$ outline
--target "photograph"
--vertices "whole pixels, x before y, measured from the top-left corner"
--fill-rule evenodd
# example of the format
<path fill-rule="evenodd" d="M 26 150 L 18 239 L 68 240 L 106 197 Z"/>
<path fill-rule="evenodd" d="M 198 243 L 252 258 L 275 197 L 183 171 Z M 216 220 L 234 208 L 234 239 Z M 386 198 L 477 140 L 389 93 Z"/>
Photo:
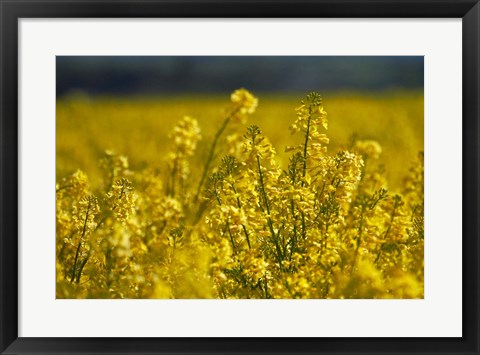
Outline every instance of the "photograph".
<path fill-rule="evenodd" d="M 56 299 L 424 299 L 424 56 L 55 56 L 56 86 L 55 241 Z"/>

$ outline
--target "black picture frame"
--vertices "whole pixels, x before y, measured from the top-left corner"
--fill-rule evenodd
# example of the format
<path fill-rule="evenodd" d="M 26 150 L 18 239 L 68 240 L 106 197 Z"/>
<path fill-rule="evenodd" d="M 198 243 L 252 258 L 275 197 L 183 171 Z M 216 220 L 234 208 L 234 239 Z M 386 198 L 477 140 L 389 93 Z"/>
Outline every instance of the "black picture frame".
<path fill-rule="evenodd" d="M 0 354 L 67 354 L 71 353 L 106 354 L 265 354 L 269 353 L 288 354 L 389 354 L 480 354 L 479 305 L 480 301 L 479 286 L 479 200 L 478 195 L 479 153 L 480 82 L 479 78 L 480 48 L 480 6 L 477 0 L 296 0 L 122 0 L 118 1 L 66 0 L 0 0 L 1 30 L 1 89 L 0 102 L 1 110 L 0 129 L 1 135 L 0 200 L 1 204 L 0 227 Z M 463 205 L 463 274 L 463 336 L 459 338 L 22 338 L 18 337 L 18 158 L 18 19 L 23 18 L 78 18 L 214 17 L 235 18 L 281 17 L 288 18 L 317 17 L 418 18 L 462 18 L 463 74 L 463 151 L 462 155 Z"/>

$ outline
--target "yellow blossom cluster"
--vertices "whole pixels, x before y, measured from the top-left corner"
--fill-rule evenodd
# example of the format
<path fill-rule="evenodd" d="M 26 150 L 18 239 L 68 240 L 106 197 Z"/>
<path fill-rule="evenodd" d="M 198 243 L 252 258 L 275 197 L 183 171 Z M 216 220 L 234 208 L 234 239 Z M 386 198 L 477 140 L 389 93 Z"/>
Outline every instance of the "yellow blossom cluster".
<path fill-rule="evenodd" d="M 256 108 L 258 104 L 258 99 L 248 91 L 242 88 L 235 91 L 231 94 L 231 101 L 233 104 L 233 110 L 238 111 L 243 114 L 250 114 L 254 113 Z"/>

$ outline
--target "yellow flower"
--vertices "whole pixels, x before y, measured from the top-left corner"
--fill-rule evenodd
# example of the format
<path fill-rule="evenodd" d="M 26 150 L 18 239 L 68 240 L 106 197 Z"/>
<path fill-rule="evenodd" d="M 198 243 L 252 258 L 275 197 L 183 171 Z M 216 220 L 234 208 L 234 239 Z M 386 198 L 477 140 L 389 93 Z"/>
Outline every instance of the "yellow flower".
<path fill-rule="evenodd" d="M 175 157 L 180 157 L 180 158 L 192 156 L 196 149 L 198 141 L 202 138 L 201 133 L 197 120 L 188 116 L 184 116 L 177 124 L 169 135 L 169 138 L 173 140 L 175 148 L 173 149 L 173 153 Z"/>
<path fill-rule="evenodd" d="M 382 149 L 379 143 L 373 140 L 364 140 L 362 141 L 357 141 L 355 145 L 356 150 L 363 155 L 367 157 L 370 157 L 374 159 L 378 159 L 382 153 Z"/>
<path fill-rule="evenodd" d="M 235 109 L 240 111 L 240 113 L 245 114 L 250 114 L 254 113 L 256 108 L 258 105 L 258 99 L 245 89 L 242 88 L 235 91 L 231 94 L 231 101 L 233 104 Z"/>

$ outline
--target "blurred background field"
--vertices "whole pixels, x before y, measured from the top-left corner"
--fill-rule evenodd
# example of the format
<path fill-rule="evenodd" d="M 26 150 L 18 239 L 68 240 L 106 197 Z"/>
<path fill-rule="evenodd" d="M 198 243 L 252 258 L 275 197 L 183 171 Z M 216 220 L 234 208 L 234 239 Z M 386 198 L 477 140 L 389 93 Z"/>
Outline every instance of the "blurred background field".
<path fill-rule="evenodd" d="M 391 188 L 399 188 L 411 162 L 423 148 L 424 127 L 423 110 L 423 57 L 57 57 L 57 89 L 56 138 L 57 180 L 79 168 L 87 173 L 94 187 L 100 183 L 100 169 L 97 162 L 107 148 L 129 158 L 130 168 L 138 171 L 150 166 L 161 170 L 165 169 L 164 156 L 171 146 L 167 135 L 178 120 L 187 115 L 198 120 L 203 135 L 192 168 L 195 175 L 195 166 L 204 161 L 212 137 L 223 121 L 224 111 L 229 105 L 229 94 L 238 88 L 244 87 L 260 99 L 258 108 L 245 125 L 233 127 L 223 138 L 235 131 L 244 133 L 248 125 L 257 124 L 272 142 L 278 153 L 284 168 L 287 164 L 284 146 L 298 144 L 300 137 L 291 135 L 288 128 L 295 119 L 295 109 L 308 92 L 317 91 L 322 94 L 329 121 L 330 152 L 349 147 L 353 139 L 370 139 L 378 141 L 384 150 L 381 158 Z"/>
<path fill-rule="evenodd" d="M 186 115 L 196 118 L 202 130 L 203 139 L 199 144 L 199 155 L 193 164 L 203 161 L 208 149 L 208 144 L 223 120 L 223 109 L 228 106 L 229 99 L 228 95 L 221 96 L 124 98 L 94 98 L 78 95 L 59 100 L 57 104 L 57 180 L 79 168 L 91 176 L 91 183 L 95 185 L 100 179 L 99 159 L 107 148 L 128 157 L 131 169 L 140 171 L 148 166 L 163 170 L 165 153 L 171 148 L 167 135 L 179 119 Z M 423 94 L 419 92 L 390 92 L 385 94 L 337 93 L 324 96 L 324 105 L 329 117 L 330 152 L 350 146 L 352 139 L 373 139 L 381 144 L 383 151 L 381 159 L 385 166 L 387 177 L 393 187 L 399 187 L 410 163 L 423 148 Z M 248 124 L 257 124 L 272 142 L 285 168 L 287 163 L 287 154 L 283 154 L 285 146 L 298 144 L 300 137 L 296 135 L 292 136 L 288 128 L 295 118 L 294 108 L 298 107 L 301 96 L 260 96 L 258 111 L 239 130 L 244 133 Z"/>

